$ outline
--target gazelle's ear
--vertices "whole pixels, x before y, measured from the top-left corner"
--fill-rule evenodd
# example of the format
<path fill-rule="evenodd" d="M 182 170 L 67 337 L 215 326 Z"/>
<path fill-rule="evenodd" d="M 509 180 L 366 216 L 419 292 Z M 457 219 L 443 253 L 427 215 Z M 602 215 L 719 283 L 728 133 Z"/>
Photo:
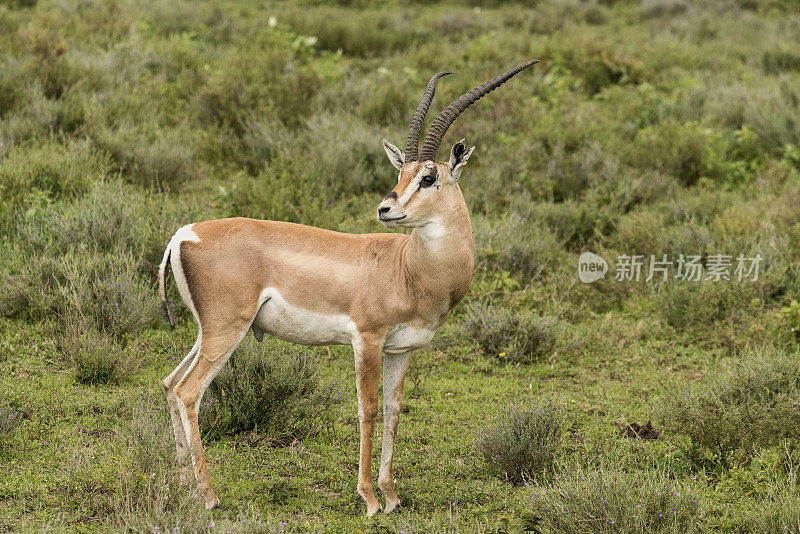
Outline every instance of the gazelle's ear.
<path fill-rule="evenodd" d="M 400 149 L 389 142 L 384 138 L 383 141 L 383 146 L 386 153 L 389 159 L 393 166 L 400 170 L 403 166 L 405 157 L 403 152 Z"/>
<path fill-rule="evenodd" d="M 465 165 L 475 148 L 475 145 L 468 149 L 467 150 L 465 139 L 463 139 L 455 144 L 452 149 L 448 166 L 451 178 L 455 180 L 459 179 L 462 167 Z"/>

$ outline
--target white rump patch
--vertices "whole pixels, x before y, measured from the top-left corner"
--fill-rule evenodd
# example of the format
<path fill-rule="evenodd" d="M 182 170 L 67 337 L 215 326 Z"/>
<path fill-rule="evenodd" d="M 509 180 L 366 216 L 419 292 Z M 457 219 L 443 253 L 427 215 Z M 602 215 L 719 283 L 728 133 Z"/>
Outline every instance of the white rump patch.
<path fill-rule="evenodd" d="M 199 242 L 200 240 L 196 233 L 193 231 L 193 227 L 194 223 L 186 225 L 177 230 L 172 239 L 173 242 L 178 245 L 182 242 L 185 241 Z"/>
<path fill-rule="evenodd" d="M 202 329 L 196 309 L 192 301 L 186 278 L 183 271 L 180 254 L 180 245 L 183 241 L 200 242 L 199 238 L 192 228 L 194 223 L 181 227 L 173 236 L 168 246 L 171 251 L 171 263 L 173 276 L 182 299 L 191 311 L 200 329 L 200 335 L 202 335 Z"/>

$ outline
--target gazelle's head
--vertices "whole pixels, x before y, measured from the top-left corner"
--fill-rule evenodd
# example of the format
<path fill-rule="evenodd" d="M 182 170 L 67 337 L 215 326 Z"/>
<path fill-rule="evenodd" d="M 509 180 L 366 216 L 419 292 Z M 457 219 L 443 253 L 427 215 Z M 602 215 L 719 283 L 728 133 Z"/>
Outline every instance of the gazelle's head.
<path fill-rule="evenodd" d="M 419 155 L 418 148 L 421 128 L 433 97 L 438 79 L 451 73 L 442 71 L 431 78 L 412 120 L 404 152 L 384 139 L 383 146 L 389 159 L 399 172 L 397 185 L 383 200 L 377 210 L 378 219 L 390 228 L 403 227 L 420 227 L 432 222 L 436 222 L 457 206 L 465 203 L 457 183 L 463 167 L 476 147 L 468 148 L 463 139 L 452 147 L 448 162 L 436 161 L 436 155 L 447 129 L 465 109 L 521 71 L 539 61 L 532 60 L 518 66 L 503 74 L 494 78 L 462 95 L 443 109 L 431 124 Z"/>
<path fill-rule="evenodd" d="M 384 139 L 384 148 L 392 163 L 399 171 L 398 182 L 394 189 L 385 197 L 378 208 L 378 219 L 391 229 L 398 226 L 411 227 L 418 227 L 437 220 L 443 212 L 447 212 L 454 202 L 463 202 L 463 197 L 457 184 L 462 168 L 474 150 L 474 146 L 468 149 L 463 139 L 453 146 L 449 162 L 424 161 L 411 161 L 404 163 L 404 155 L 401 150 Z"/>

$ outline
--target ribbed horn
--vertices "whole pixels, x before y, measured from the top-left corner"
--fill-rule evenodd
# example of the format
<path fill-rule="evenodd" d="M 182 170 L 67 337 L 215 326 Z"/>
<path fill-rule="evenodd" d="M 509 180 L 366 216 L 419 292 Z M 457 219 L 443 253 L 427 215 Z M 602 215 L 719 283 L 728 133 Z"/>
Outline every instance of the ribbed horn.
<path fill-rule="evenodd" d="M 461 113 L 478 100 L 504 83 L 523 70 L 539 62 L 539 60 L 532 60 L 515 67 L 507 72 L 492 79 L 462 95 L 449 104 L 446 108 L 441 111 L 431 125 L 426 135 L 420 155 L 420 161 L 435 160 L 437 152 L 445 134 L 450 126 Z"/>
<path fill-rule="evenodd" d="M 405 153 L 405 162 L 414 161 L 418 160 L 419 139 L 423 123 L 434 95 L 436 84 L 439 78 L 451 74 L 451 72 L 441 72 L 434 75 L 428 83 L 422 98 L 413 116 L 408 134 Z"/>

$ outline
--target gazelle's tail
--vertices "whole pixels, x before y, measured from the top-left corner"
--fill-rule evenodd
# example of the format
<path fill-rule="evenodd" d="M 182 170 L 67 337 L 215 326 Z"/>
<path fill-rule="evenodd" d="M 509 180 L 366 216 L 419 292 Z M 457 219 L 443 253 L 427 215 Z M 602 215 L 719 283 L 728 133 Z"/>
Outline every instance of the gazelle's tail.
<path fill-rule="evenodd" d="M 159 297 L 164 308 L 171 327 L 175 328 L 175 322 L 167 296 L 166 287 L 166 272 L 167 266 L 170 260 L 172 244 L 172 239 L 165 250 L 163 259 L 159 267 L 158 282 Z"/>

